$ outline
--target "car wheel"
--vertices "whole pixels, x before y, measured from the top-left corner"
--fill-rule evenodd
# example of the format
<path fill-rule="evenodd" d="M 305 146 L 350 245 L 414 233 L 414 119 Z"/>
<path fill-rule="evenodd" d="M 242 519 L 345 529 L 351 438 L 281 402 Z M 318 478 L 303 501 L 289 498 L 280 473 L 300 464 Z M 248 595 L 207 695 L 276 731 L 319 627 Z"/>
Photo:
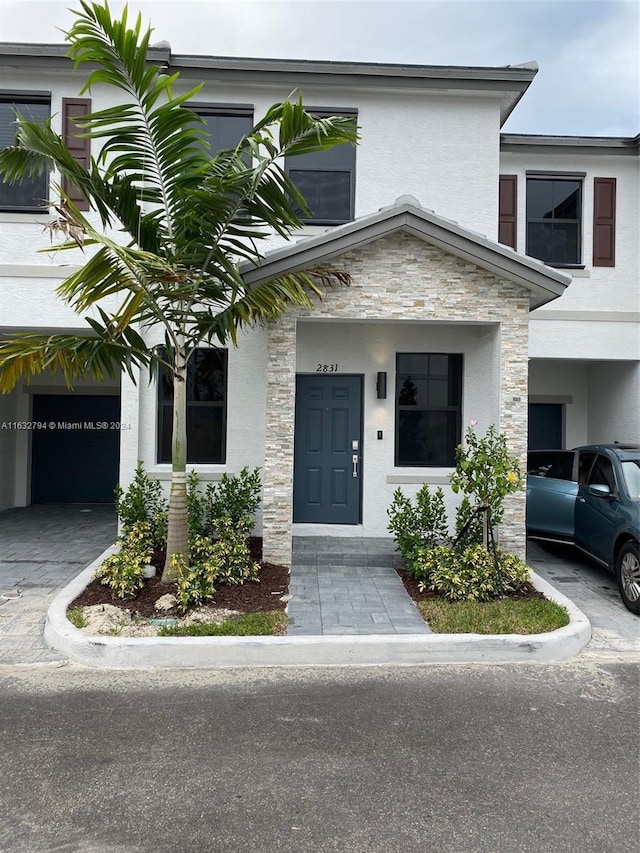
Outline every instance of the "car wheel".
<path fill-rule="evenodd" d="M 640 615 L 640 557 L 638 543 L 628 542 L 621 547 L 616 560 L 616 573 L 620 594 L 626 608 L 636 615 Z"/>

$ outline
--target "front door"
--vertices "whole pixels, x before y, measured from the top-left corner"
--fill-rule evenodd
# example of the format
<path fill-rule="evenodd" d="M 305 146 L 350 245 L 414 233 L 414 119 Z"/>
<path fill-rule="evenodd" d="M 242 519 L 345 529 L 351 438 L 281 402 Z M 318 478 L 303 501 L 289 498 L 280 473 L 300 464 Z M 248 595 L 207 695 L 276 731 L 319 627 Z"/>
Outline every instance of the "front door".
<path fill-rule="evenodd" d="M 345 524 L 358 524 L 361 520 L 362 397 L 362 376 L 312 375 L 297 375 L 294 466 L 294 522 Z"/>

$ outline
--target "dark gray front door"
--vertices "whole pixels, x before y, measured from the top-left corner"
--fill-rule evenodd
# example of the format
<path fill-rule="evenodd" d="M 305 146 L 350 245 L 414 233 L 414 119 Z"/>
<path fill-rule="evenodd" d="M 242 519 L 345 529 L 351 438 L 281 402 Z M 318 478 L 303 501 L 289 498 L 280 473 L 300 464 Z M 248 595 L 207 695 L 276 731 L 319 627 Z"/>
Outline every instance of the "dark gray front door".
<path fill-rule="evenodd" d="M 563 449 L 563 404 L 541 404 L 531 403 L 529 407 L 529 435 L 528 450 Z"/>
<path fill-rule="evenodd" d="M 358 376 L 320 375 L 315 374 L 297 376 L 294 467 L 294 522 L 357 524 L 361 521 L 362 378 Z"/>

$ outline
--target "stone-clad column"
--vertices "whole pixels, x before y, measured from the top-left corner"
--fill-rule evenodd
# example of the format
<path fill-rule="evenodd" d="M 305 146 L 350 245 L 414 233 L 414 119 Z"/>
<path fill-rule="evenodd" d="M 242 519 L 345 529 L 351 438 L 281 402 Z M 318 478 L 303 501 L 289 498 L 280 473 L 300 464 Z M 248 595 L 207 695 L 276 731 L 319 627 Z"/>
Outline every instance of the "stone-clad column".
<path fill-rule="evenodd" d="M 267 331 L 267 397 L 265 457 L 263 480 L 263 560 L 284 565 L 291 565 L 292 541 L 294 424 L 295 404 L 296 346 L 296 319 L 285 315 L 269 325 Z"/>
<path fill-rule="evenodd" d="M 511 454 L 519 458 L 522 472 L 526 472 L 528 422 L 528 314 L 526 308 L 514 313 L 514 321 L 501 323 L 500 340 L 500 373 L 501 377 L 500 400 L 500 430 L 506 435 L 508 447 Z M 503 549 L 524 558 L 526 553 L 526 539 L 525 520 L 526 494 L 523 482 L 523 489 L 506 497 L 505 510 L 499 534 L 500 544 Z"/>

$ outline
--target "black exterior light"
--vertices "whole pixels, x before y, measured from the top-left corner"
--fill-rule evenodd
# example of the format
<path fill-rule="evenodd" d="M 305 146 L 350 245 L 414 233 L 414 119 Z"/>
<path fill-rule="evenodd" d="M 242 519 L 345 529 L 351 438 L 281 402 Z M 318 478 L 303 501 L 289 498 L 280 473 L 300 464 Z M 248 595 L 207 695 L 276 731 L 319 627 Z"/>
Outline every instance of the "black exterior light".
<path fill-rule="evenodd" d="M 387 373 L 382 371 L 377 373 L 377 380 L 376 384 L 377 398 L 380 399 L 386 399 L 387 395 Z"/>

